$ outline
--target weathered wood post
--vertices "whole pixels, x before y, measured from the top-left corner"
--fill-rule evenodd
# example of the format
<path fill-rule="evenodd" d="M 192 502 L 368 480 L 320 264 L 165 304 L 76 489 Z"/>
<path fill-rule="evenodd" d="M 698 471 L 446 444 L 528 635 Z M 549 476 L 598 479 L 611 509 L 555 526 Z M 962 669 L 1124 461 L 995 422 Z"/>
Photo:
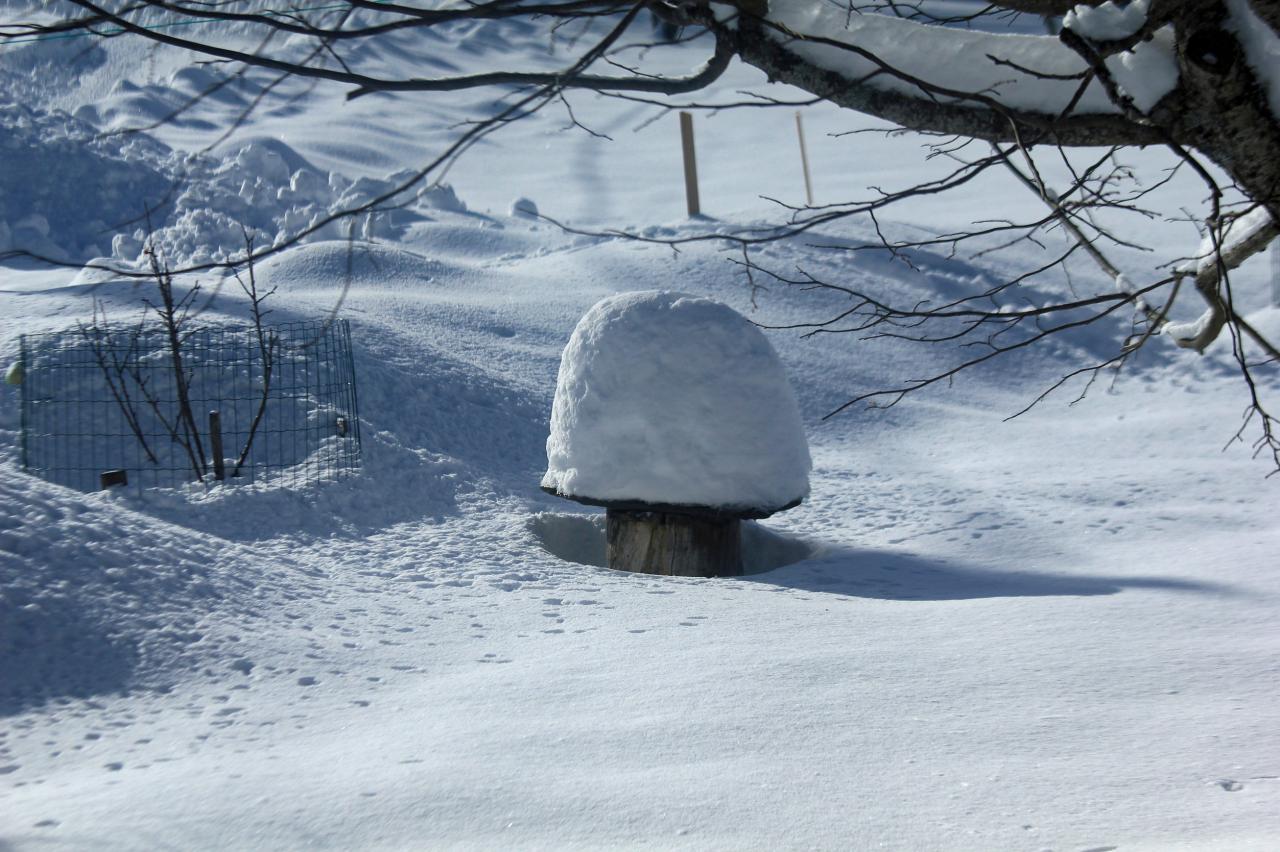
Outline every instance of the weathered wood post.
<path fill-rule="evenodd" d="M 551 494 L 606 509 L 608 567 L 641 573 L 710 577 L 742 574 L 741 519 L 764 517 L 798 505 L 808 492 L 809 454 L 796 400 L 778 358 L 760 329 L 726 306 L 712 300 L 670 292 L 651 291 L 610 296 L 593 307 L 580 321 L 563 353 L 548 439 L 548 468 L 541 487 Z"/>
<path fill-rule="evenodd" d="M 679 113 L 680 121 L 682 145 L 683 165 L 688 216 L 692 217 L 700 215 L 700 205 L 693 123 L 692 114 L 683 111 Z"/>
<path fill-rule="evenodd" d="M 209 430 L 214 476 L 217 481 L 225 481 L 225 461 L 223 453 L 223 443 L 220 422 L 220 412 L 215 410 L 208 413 Z"/>
<path fill-rule="evenodd" d="M 607 509 L 607 560 L 610 567 L 627 566 L 626 570 L 642 573 L 682 576 L 735 576 L 742 573 L 741 533 L 739 519 L 731 517 L 720 519 L 677 513 Z"/>
<path fill-rule="evenodd" d="M 100 489 L 103 490 L 118 486 L 128 486 L 128 477 L 127 470 L 123 469 L 114 469 L 107 471 L 100 472 Z"/>
<path fill-rule="evenodd" d="M 795 118 L 806 196 L 806 204 L 812 208 L 814 201 L 810 170 L 801 113 L 797 110 Z"/>

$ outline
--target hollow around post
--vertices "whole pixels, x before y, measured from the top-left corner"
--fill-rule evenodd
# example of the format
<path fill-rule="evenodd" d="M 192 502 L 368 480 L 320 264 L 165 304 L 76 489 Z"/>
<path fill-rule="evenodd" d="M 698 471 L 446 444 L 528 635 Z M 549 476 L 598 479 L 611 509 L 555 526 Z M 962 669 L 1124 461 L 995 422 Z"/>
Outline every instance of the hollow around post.
<path fill-rule="evenodd" d="M 607 512 L 607 559 L 609 568 L 639 573 L 701 577 L 736 576 L 742 573 L 740 520 L 734 517 L 718 518 L 663 512 L 629 511 L 610 508 Z"/>

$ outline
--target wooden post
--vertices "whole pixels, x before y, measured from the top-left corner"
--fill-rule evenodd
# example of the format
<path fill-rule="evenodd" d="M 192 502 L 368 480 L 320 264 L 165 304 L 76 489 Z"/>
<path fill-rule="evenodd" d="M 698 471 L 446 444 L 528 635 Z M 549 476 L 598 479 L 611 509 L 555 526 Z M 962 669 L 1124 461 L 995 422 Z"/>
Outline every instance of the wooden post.
<path fill-rule="evenodd" d="M 104 471 L 100 473 L 100 487 L 103 491 L 116 486 L 127 486 L 128 482 L 127 470 L 121 469 L 113 469 L 115 470 Z"/>
<path fill-rule="evenodd" d="M 225 461 L 223 453 L 223 445 L 220 424 L 220 414 L 217 410 L 209 412 L 209 429 L 214 475 L 216 480 L 221 481 L 225 479 Z"/>
<path fill-rule="evenodd" d="M 807 205 L 812 207 L 814 203 L 810 171 L 801 113 L 797 110 L 795 116 L 805 188 Z"/>
<path fill-rule="evenodd" d="M 682 111 L 680 117 L 685 185 L 688 214 L 691 218 L 700 214 L 700 206 L 692 115 Z"/>
<path fill-rule="evenodd" d="M 740 519 L 731 517 L 717 518 L 662 512 L 629 511 L 609 508 L 606 515 L 607 537 L 607 563 L 610 568 L 632 572 L 676 576 L 714 577 L 740 575 L 743 571 L 740 536 Z"/>

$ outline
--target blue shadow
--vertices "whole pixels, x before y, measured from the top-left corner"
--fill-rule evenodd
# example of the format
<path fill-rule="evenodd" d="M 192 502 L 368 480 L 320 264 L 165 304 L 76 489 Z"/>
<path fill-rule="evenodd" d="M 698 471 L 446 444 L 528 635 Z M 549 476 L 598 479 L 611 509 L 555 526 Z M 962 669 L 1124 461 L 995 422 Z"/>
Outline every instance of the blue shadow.
<path fill-rule="evenodd" d="M 1003 571 L 893 551 L 844 549 L 762 573 L 743 576 L 742 580 L 798 590 L 873 599 L 912 601 L 962 600 L 999 597 L 1112 595 L 1131 588 L 1188 593 L 1223 595 L 1236 594 L 1230 586 L 1169 577 L 1137 575 L 1132 576 L 1072 575 L 1027 570 Z"/>

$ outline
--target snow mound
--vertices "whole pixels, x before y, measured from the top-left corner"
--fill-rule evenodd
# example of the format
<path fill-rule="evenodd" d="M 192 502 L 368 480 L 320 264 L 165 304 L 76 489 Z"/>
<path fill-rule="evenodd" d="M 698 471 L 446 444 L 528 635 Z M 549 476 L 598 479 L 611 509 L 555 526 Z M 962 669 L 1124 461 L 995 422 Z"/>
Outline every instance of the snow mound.
<path fill-rule="evenodd" d="M 412 224 L 429 219 L 431 213 L 465 214 L 467 207 L 449 185 L 437 183 L 396 193 L 397 188 L 411 184 L 415 173 L 404 169 L 381 178 L 363 177 L 355 180 L 317 168 L 279 139 L 255 138 L 214 154 L 176 152 L 142 132 L 109 135 L 99 132 L 92 109 L 82 110 L 75 116 L 0 100 L 0 216 L 0 251 L 21 250 L 63 261 L 83 261 L 104 256 L 124 265 L 142 263 L 147 240 L 153 241 L 172 267 L 230 260 L 244 252 L 244 230 L 254 235 L 258 247 L 278 245 L 314 227 L 305 240 L 398 238 Z M 354 216 L 333 216 L 362 208 L 379 198 L 385 201 Z"/>
<path fill-rule="evenodd" d="M 16 247 L 62 261 L 107 254 L 113 233 L 145 218 L 147 207 L 159 204 L 171 185 L 161 170 L 172 154 L 166 147 L 145 137 L 97 137 L 93 126 L 64 113 L 51 113 L 10 102 L 0 102 L 0 213 L 0 252 Z"/>
<path fill-rule="evenodd" d="M 228 542 L 126 510 L 109 494 L 81 495 L 23 475 L 0 466 L 0 718 L 54 700 L 165 688 L 208 666 L 224 669 L 239 656 L 236 635 L 261 624 L 261 617 L 284 603 L 318 593 L 316 582 L 277 558 L 269 560 L 263 575 L 248 580 L 230 568 L 246 555 Z"/>
<path fill-rule="evenodd" d="M 776 353 L 762 332 L 741 315 L 714 300 L 665 291 L 644 291 L 611 296 L 594 305 L 579 322 L 563 352 L 547 443 L 548 468 L 541 485 L 562 495 L 595 502 L 626 501 L 735 510 L 775 511 L 807 497 L 811 461 L 795 397 Z"/>
<path fill-rule="evenodd" d="M 525 197 L 521 197 L 514 200 L 511 204 L 509 210 L 509 216 L 514 217 L 538 218 L 539 212 L 536 203 L 531 199 Z"/>

